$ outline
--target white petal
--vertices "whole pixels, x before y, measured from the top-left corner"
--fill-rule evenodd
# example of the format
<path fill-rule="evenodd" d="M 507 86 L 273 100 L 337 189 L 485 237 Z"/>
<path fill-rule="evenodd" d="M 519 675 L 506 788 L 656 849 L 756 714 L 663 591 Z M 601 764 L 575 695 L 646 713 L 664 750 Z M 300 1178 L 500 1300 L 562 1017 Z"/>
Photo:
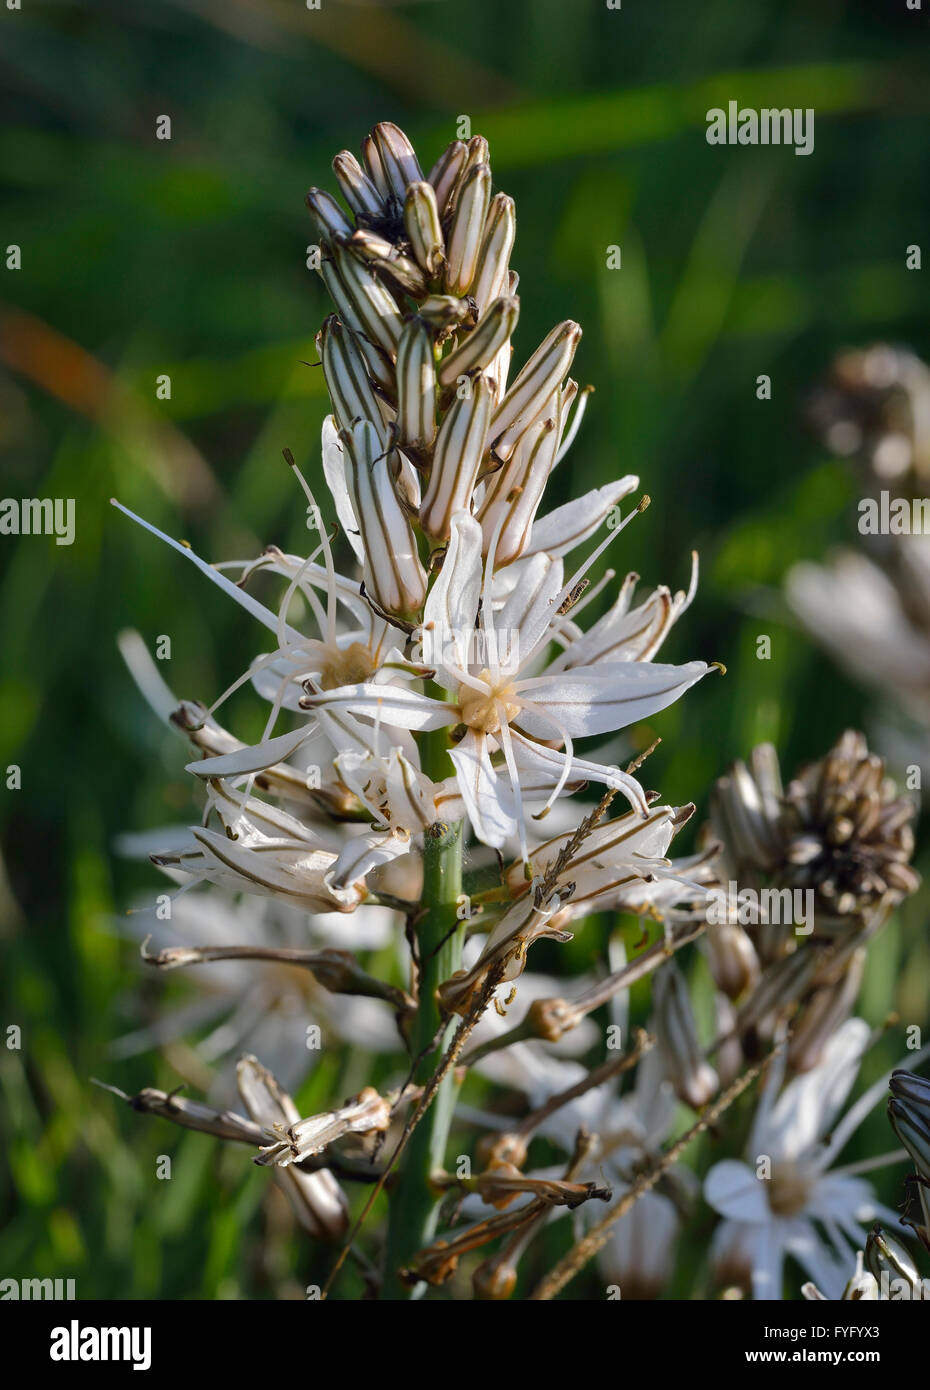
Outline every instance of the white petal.
<path fill-rule="evenodd" d="M 766 1127 L 769 1135 L 760 1138 L 760 1145 L 770 1145 L 766 1150 L 789 1158 L 797 1158 L 813 1150 L 830 1129 L 841 1110 L 854 1084 L 871 1029 L 863 1020 L 853 1018 L 846 1021 L 831 1038 L 818 1065 L 790 1082 L 774 1105 Z"/>
<path fill-rule="evenodd" d="M 529 541 L 523 552 L 523 558 L 544 550 L 553 556 L 564 555 L 588 538 L 600 527 L 618 501 L 639 486 L 639 477 L 628 475 L 620 480 L 589 492 L 581 497 L 563 505 L 534 522 Z"/>
<path fill-rule="evenodd" d="M 499 848 L 518 831 L 512 791 L 505 779 L 496 774 L 491 763 L 487 738 L 470 730 L 457 745 L 448 751 L 456 769 L 458 782 L 469 818 L 477 837 L 489 846 Z"/>
<path fill-rule="evenodd" d="M 342 890 L 363 880 L 367 874 L 377 867 L 409 852 L 410 848 L 410 835 L 372 831 L 353 837 L 341 852 L 326 882 L 335 890 Z"/>
<path fill-rule="evenodd" d="M 571 737 L 613 732 L 653 715 L 670 705 L 711 669 L 703 662 L 691 662 L 682 666 L 629 662 L 605 664 L 537 678 L 517 687 L 520 698 L 532 701 L 551 714 Z M 522 731 L 538 738 L 553 738 L 553 725 L 530 711 L 521 711 L 515 722 Z"/>
<path fill-rule="evenodd" d="M 285 760 L 317 733 L 315 722 L 311 722 L 303 727 L 263 741 L 256 745 L 243 747 L 232 753 L 203 759 L 189 763 L 184 770 L 202 778 L 230 777 L 264 770 L 277 763 Z"/>
<path fill-rule="evenodd" d="M 748 1165 L 737 1160 L 725 1159 L 714 1165 L 707 1175 L 704 1185 L 704 1199 L 722 1215 L 732 1220 L 750 1223 L 768 1223 L 772 1218 L 764 1187 L 765 1180 L 758 1177 Z"/>
<path fill-rule="evenodd" d="M 304 707 L 312 709 L 345 709 L 400 728 L 414 730 L 430 730 L 454 724 L 459 719 L 456 710 L 443 703 L 402 686 L 387 686 L 364 683 L 351 686 L 346 686 L 304 697 Z"/>
<path fill-rule="evenodd" d="M 516 764 L 519 770 L 533 779 L 533 785 L 551 788 L 559 781 L 567 756 L 562 750 L 554 749 L 524 737 L 512 728 L 511 736 Z M 645 815 L 648 808 L 643 788 L 633 776 L 616 767 L 609 767 L 573 755 L 568 787 L 580 780 L 589 781 L 617 789 L 622 792 L 636 810 Z"/>
<path fill-rule="evenodd" d="M 463 510 L 452 517 L 450 538 L 440 572 L 425 602 L 423 629 L 423 659 L 437 668 L 439 682 L 454 690 L 459 684 L 457 676 L 448 671 L 442 657 L 446 656 L 450 664 L 466 670 L 470 663 L 482 582 L 482 534 L 480 524 Z"/>
<path fill-rule="evenodd" d="M 346 480 L 344 452 L 338 438 L 338 434 L 333 415 L 328 415 L 324 420 L 322 428 L 322 461 L 324 475 L 335 506 L 338 520 L 359 563 L 364 563 L 364 550 Z"/>
<path fill-rule="evenodd" d="M 510 670 L 516 665 L 523 665 L 546 635 L 556 614 L 554 603 L 562 588 L 564 567 L 561 560 L 544 553 L 533 555 L 522 571 L 520 581 L 494 618 L 499 650 L 511 652 Z M 504 633 L 512 635 L 505 639 Z"/>

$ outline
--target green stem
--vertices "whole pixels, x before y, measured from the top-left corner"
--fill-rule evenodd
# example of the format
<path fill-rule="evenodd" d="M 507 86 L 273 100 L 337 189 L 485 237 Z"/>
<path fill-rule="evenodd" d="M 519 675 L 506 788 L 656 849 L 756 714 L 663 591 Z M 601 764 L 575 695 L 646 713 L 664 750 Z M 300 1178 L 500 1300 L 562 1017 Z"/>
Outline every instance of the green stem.
<path fill-rule="evenodd" d="M 465 925 L 456 914 L 462 887 L 463 825 L 459 823 L 433 825 L 424 834 L 424 873 L 422 901 L 415 932 L 421 969 L 417 1010 L 410 1033 L 412 1055 L 421 1058 L 414 1080 L 424 1085 L 435 1072 L 455 1030 L 452 1023 L 438 1037 L 441 1021 L 436 992 L 438 986 L 459 968 Z M 397 1179 L 390 1196 L 384 1297 L 409 1298 L 411 1289 L 398 1278 L 398 1271 L 434 1237 L 438 1214 L 438 1195 L 430 1184 L 433 1171 L 444 1167 L 445 1150 L 454 1106 L 455 1081 L 452 1073 L 445 1077 L 432 1104 L 413 1133 L 401 1157 Z M 423 770 L 436 782 L 449 774 L 447 731 L 440 730 L 424 735 L 421 746 Z"/>

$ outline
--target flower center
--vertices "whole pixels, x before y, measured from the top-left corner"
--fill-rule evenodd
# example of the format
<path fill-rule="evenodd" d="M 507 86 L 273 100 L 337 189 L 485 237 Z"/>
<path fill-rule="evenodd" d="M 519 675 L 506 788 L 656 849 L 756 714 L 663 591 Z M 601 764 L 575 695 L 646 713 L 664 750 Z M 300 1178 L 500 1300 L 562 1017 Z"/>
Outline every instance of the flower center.
<path fill-rule="evenodd" d="M 768 1188 L 768 1199 L 771 1210 L 775 1215 L 787 1217 L 795 1215 L 806 1207 L 812 1185 L 810 1175 L 794 1163 L 788 1162 L 774 1166 Z"/>
<path fill-rule="evenodd" d="M 321 666 L 319 684 L 322 690 L 335 689 L 345 685 L 363 684 L 372 673 L 375 667 L 371 654 L 367 646 L 359 642 L 354 642 L 344 649 L 332 647 L 328 648 L 329 655 Z"/>
<path fill-rule="evenodd" d="M 484 668 L 478 677 L 487 689 L 478 690 L 470 686 L 459 686 L 459 708 L 463 722 L 471 729 L 487 734 L 495 734 L 500 730 L 502 712 L 507 723 L 519 712 L 520 707 L 510 682 L 501 682 L 495 685 L 488 670 Z"/>

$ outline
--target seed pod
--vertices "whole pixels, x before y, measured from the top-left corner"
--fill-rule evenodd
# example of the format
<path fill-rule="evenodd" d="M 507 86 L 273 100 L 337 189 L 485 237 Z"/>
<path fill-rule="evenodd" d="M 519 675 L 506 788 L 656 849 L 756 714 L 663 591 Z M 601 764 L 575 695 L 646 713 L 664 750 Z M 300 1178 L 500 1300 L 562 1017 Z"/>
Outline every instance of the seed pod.
<path fill-rule="evenodd" d="M 398 440 L 403 445 L 413 445 L 423 448 L 431 446 L 436 430 L 436 374 L 432 336 L 424 323 L 414 316 L 405 324 L 399 342 L 397 360 Z"/>
<path fill-rule="evenodd" d="M 343 151 L 333 159 L 332 167 L 344 197 L 352 210 L 358 217 L 379 217 L 382 212 L 382 198 L 376 186 L 364 171 L 355 156 L 348 151 Z"/>
<path fill-rule="evenodd" d="M 391 356 L 395 355 L 402 325 L 402 318 L 395 302 L 386 288 L 373 273 L 342 246 L 336 246 L 334 253 L 336 265 L 354 314 L 353 326 L 357 327 Z"/>
<path fill-rule="evenodd" d="M 404 225 L 414 256 L 419 264 L 430 278 L 435 278 L 441 269 L 444 250 L 444 242 L 436 194 L 431 183 L 424 181 L 412 183 L 407 190 L 404 205 Z"/>
<path fill-rule="evenodd" d="M 426 594 L 426 574 L 419 560 L 415 538 L 407 515 L 398 497 L 387 460 L 379 446 L 376 431 L 369 421 L 361 421 L 339 435 L 346 454 L 346 478 L 366 555 L 365 582 L 372 596 L 382 609 L 397 616 L 410 617 L 420 609 Z"/>
<path fill-rule="evenodd" d="M 673 961 L 657 970 L 654 979 L 653 994 L 657 1043 L 665 1065 L 666 1073 L 680 1099 L 696 1110 L 708 1103 L 719 1087 L 717 1074 L 706 1060 L 697 1035 L 697 1029 L 685 980 Z"/>
<path fill-rule="evenodd" d="M 372 137 L 388 187 L 402 207 L 408 185 L 422 180 L 423 176 L 414 149 L 404 132 L 392 122 L 381 122 L 373 128 Z"/>
<path fill-rule="evenodd" d="M 497 455 L 505 460 L 509 458 L 522 434 L 545 407 L 553 391 L 566 375 L 581 337 L 581 330 L 577 322 L 565 321 L 554 328 L 522 369 L 495 414 L 492 424 L 492 443 Z"/>
<path fill-rule="evenodd" d="M 346 235 L 350 235 L 353 229 L 351 222 L 335 199 L 325 190 L 314 187 L 307 192 L 306 203 L 321 235 L 332 239 Z"/>
<path fill-rule="evenodd" d="M 338 425 L 347 430 L 357 418 L 368 419 L 376 430 L 381 448 L 386 448 L 389 441 L 389 433 L 382 408 L 372 388 L 365 361 L 357 347 L 357 340 L 335 316 L 329 316 L 317 337 L 324 375 Z"/>
<path fill-rule="evenodd" d="M 472 289 L 480 314 L 484 314 L 487 308 L 496 298 L 509 291 L 509 259 L 515 239 L 515 207 L 513 199 L 502 193 L 498 193 L 491 199 L 485 224 L 484 235 L 477 259 Z"/>
<path fill-rule="evenodd" d="M 490 198 L 491 172 L 488 164 L 478 164 L 464 176 L 457 198 L 448 237 L 445 277 L 445 288 L 450 294 L 465 295 L 471 286 L 483 235 Z"/>
<path fill-rule="evenodd" d="M 484 455 L 492 408 L 492 390 L 486 379 L 479 376 L 472 381 L 470 394 L 465 399 L 456 399 L 442 423 L 436 438 L 432 468 L 420 511 L 420 526 L 433 540 L 447 540 L 451 532 L 451 520 L 454 512 L 469 508 L 479 468 Z"/>
<path fill-rule="evenodd" d="M 484 370 L 490 366 L 503 347 L 508 343 L 517 323 L 519 315 L 519 299 L 507 297 L 496 300 L 487 311 L 475 329 L 439 365 L 437 374 L 440 385 L 446 388 L 453 386 L 460 376 Z"/>

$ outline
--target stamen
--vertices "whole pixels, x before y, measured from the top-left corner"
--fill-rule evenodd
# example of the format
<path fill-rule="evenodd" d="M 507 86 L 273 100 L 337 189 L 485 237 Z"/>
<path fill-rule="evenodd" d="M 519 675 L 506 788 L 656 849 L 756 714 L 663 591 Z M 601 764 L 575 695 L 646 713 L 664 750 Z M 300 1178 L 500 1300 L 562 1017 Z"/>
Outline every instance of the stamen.
<path fill-rule="evenodd" d="M 567 435 L 561 443 L 554 459 L 553 467 L 558 464 L 571 447 L 577 435 L 587 407 L 587 402 L 594 390 L 594 386 L 587 386 L 579 393 L 575 407 L 574 414 Z"/>

